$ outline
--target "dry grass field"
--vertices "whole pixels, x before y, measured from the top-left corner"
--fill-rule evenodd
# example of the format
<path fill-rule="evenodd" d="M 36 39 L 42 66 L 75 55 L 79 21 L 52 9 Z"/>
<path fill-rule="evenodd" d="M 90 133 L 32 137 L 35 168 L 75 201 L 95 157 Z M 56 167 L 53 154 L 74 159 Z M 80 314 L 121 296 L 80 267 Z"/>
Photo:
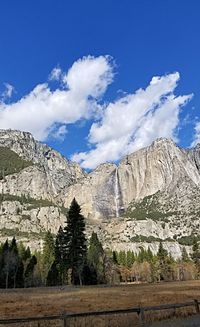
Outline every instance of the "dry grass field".
<path fill-rule="evenodd" d="M 124 309 L 136 306 L 156 305 L 170 303 L 177 303 L 190 301 L 194 299 L 200 299 L 200 281 L 188 281 L 186 282 L 175 282 L 155 284 L 124 285 L 109 287 L 65 287 L 64 289 L 56 288 L 19 289 L 17 290 L 0 290 L 0 319 L 5 318 L 27 317 L 59 314 L 65 312 L 83 312 L 105 310 Z M 117 323 L 106 322 L 103 325 L 101 318 L 96 318 L 96 323 L 82 322 L 70 324 L 70 326 L 91 326 L 95 325 L 95 327 L 102 326 L 133 326 L 133 316 L 130 318 L 123 316 L 121 320 L 127 323 L 119 323 L 120 319 L 115 317 Z M 148 312 L 147 317 L 148 321 L 156 319 L 166 318 L 172 315 L 185 315 L 193 313 L 194 309 L 190 309 L 175 310 L 178 312 L 158 312 L 152 315 Z M 137 317 L 134 317 L 135 322 L 137 326 Z M 136 316 L 136 314 L 131 314 Z"/>

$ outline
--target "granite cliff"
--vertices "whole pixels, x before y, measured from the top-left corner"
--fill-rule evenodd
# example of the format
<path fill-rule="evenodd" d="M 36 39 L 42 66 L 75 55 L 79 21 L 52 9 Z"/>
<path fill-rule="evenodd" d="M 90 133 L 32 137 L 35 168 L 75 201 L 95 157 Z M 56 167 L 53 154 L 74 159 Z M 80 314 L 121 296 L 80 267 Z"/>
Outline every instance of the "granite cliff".
<path fill-rule="evenodd" d="M 200 228 L 200 205 L 199 201 L 200 191 L 200 145 L 193 149 L 186 150 L 178 148 L 172 140 L 166 139 L 158 139 L 149 146 L 125 157 L 118 165 L 106 163 L 101 165 L 87 175 L 78 165 L 68 160 L 56 151 L 46 145 L 36 141 L 30 133 L 7 130 L 0 130 L 0 187 L 1 199 L 0 216 L 1 226 L 0 231 L 2 240 L 9 236 L 15 235 L 27 242 L 31 242 L 32 248 L 37 245 L 45 230 L 49 229 L 55 234 L 60 225 L 64 223 L 66 211 L 74 196 L 79 203 L 86 218 L 88 235 L 95 229 L 106 246 L 115 249 L 132 249 L 137 251 L 141 245 L 145 247 L 150 246 L 153 251 L 157 249 L 159 240 L 163 240 L 166 246 L 177 258 L 180 254 L 181 244 L 189 245 L 193 235 L 198 235 Z M 19 164 L 15 167 L 9 165 L 9 156 Z"/>

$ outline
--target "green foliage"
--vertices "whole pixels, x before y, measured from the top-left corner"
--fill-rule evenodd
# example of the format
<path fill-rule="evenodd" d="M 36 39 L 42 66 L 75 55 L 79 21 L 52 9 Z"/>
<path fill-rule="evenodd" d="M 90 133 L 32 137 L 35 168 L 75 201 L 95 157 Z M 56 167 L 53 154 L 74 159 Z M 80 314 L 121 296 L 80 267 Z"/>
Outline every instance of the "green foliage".
<path fill-rule="evenodd" d="M 177 212 L 163 212 L 160 208 L 159 201 L 158 203 L 158 198 L 159 194 L 158 193 L 153 195 L 147 196 L 144 198 L 139 202 L 134 202 L 130 204 L 125 214 L 123 215 L 126 217 L 133 218 L 137 220 L 142 220 L 151 219 L 157 221 L 157 220 L 161 220 L 167 222 L 169 217 L 173 215 L 177 215 Z"/>
<path fill-rule="evenodd" d="M 152 236 L 146 237 L 148 236 L 141 235 L 137 235 L 133 237 L 130 240 L 130 241 L 135 243 L 136 242 L 144 242 L 148 243 L 157 242 L 163 241 L 163 240 L 159 238 Z M 166 238 L 164 241 L 174 241 L 174 240 L 170 238 Z"/>
<path fill-rule="evenodd" d="M 74 198 L 70 206 L 67 217 L 67 225 L 64 229 L 65 234 L 66 254 L 66 258 L 69 270 L 71 268 L 71 281 L 73 285 L 78 283 L 82 284 L 82 273 L 85 261 L 86 261 L 86 254 L 87 250 L 86 246 L 85 227 L 85 223 L 84 218 L 81 214 L 81 209 L 75 198 Z"/>
<path fill-rule="evenodd" d="M 24 232 L 20 230 L 18 229 L 20 228 L 10 229 L 6 228 L 2 228 L 0 231 L 0 235 L 5 236 L 22 237 L 29 238 L 31 235 L 31 237 L 36 239 L 41 238 L 43 237 L 44 233 L 44 232 L 37 233 L 30 231 L 32 232 Z"/>
<path fill-rule="evenodd" d="M 199 274 L 200 272 L 200 246 L 198 241 L 196 241 L 198 240 L 194 238 L 193 241 L 192 252 L 192 256 L 191 256 L 197 268 Z"/>
<path fill-rule="evenodd" d="M 5 177 L 4 176 L 20 172 L 20 171 L 29 166 L 33 166 L 33 162 L 29 161 L 27 161 L 22 158 L 17 154 L 13 151 L 8 148 L 4 147 L 0 147 L 0 179 L 2 179 Z"/>
<path fill-rule="evenodd" d="M 104 251 L 101 243 L 98 238 L 97 234 L 93 232 L 90 239 L 88 251 L 87 255 L 87 259 L 90 270 L 92 273 L 91 272 L 92 279 L 91 283 L 95 283 L 94 278 L 95 275 L 96 277 L 96 283 L 100 284 L 105 282 L 104 269 Z"/>
<path fill-rule="evenodd" d="M 65 243 L 65 235 L 62 227 L 60 226 L 59 230 L 56 237 L 55 244 L 55 263 L 58 274 L 57 277 L 57 284 L 62 285 L 66 282 L 66 278 L 67 264 L 66 260 Z M 55 274 L 55 268 L 53 265 L 52 268 L 54 271 L 54 276 Z"/>
<path fill-rule="evenodd" d="M 22 195 L 20 196 L 14 195 L 7 193 L 1 193 L 0 196 L 0 200 L 1 204 L 3 201 L 18 201 L 21 205 L 25 204 L 29 204 L 30 205 L 29 209 L 34 209 L 34 208 L 50 206 L 55 206 L 55 204 L 50 201 L 46 199 L 35 199 L 31 197 L 28 195 Z"/>
<path fill-rule="evenodd" d="M 126 266 L 127 261 L 126 258 L 126 252 L 124 251 L 119 251 L 119 253 L 117 255 L 117 261 L 119 265 Z"/>
<path fill-rule="evenodd" d="M 172 266 L 174 261 L 171 255 L 169 255 L 167 250 L 165 249 L 164 248 L 162 242 L 160 242 L 158 251 L 157 256 L 159 264 L 159 280 L 164 280 L 166 281 L 173 280 L 172 273 L 173 275 L 173 271 Z"/>
<path fill-rule="evenodd" d="M 187 236 L 182 236 L 182 237 L 177 239 L 178 243 L 182 245 L 186 245 L 191 246 L 193 245 L 194 241 L 199 242 L 200 240 L 200 235 L 196 235 L 192 234 Z"/>
<path fill-rule="evenodd" d="M 126 265 L 128 268 L 132 267 L 133 264 L 135 260 L 135 255 L 133 251 L 128 250 L 126 256 Z"/>
<path fill-rule="evenodd" d="M 45 280 L 47 279 L 48 273 L 55 259 L 55 252 L 54 241 L 53 236 L 50 231 L 47 231 L 44 238 L 43 253 L 43 258 L 44 276 Z"/>
<path fill-rule="evenodd" d="M 120 252 L 114 251 L 113 254 L 114 259 L 113 261 L 119 265 L 124 266 L 130 268 L 132 266 L 136 259 L 136 256 L 133 251 L 128 250 L 127 252 L 123 251 L 118 251 Z"/>
<path fill-rule="evenodd" d="M 22 243 L 18 246 L 15 238 L 14 237 L 10 243 L 9 243 L 7 239 L 6 241 L 1 248 L 0 263 L 0 288 L 7 288 L 24 287 L 24 268 L 26 264 L 26 260 L 25 260 L 23 255 L 25 255 L 26 251 L 25 247 L 22 244 Z"/>
<path fill-rule="evenodd" d="M 25 285 L 29 287 L 34 286 L 33 273 L 34 275 L 34 269 L 37 263 L 37 259 L 35 255 L 33 255 L 30 259 L 27 266 L 24 274 L 25 280 Z"/>
<path fill-rule="evenodd" d="M 59 272 L 58 267 L 55 261 L 54 261 L 51 266 L 50 270 L 48 272 L 46 283 L 47 286 L 54 286 L 59 285 Z"/>
<path fill-rule="evenodd" d="M 190 260 L 189 256 L 185 247 L 182 248 L 181 261 L 184 262 L 190 262 Z"/>

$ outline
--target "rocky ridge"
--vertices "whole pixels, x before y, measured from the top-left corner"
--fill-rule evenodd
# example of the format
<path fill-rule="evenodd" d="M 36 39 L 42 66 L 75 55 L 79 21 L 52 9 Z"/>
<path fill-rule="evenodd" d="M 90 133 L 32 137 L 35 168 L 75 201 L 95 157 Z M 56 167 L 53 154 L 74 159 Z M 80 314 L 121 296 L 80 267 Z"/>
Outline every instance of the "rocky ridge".
<path fill-rule="evenodd" d="M 19 172 L 6 175 L 0 181 L 1 205 L 0 210 L 1 232 L 1 239 L 15 234 L 33 247 L 37 246 L 40 241 L 45 230 L 49 229 L 55 234 L 60 225 L 64 223 L 66 213 L 65 208 L 69 207 L 74 196 L 78 200 L 87 221 L 87 231 L 88 235 L 95 229 L 105 246 L 115 249 L 130 249 L 138 251 L 140 246 L 149 247 L 155 252 L 161 239 L 165 242 L 165 247 L 176 257 L 180 256 L 181 244 L 189 245 L 191 237 L 198 234 L 200 230 L 200 205 L 199 201 L 200 191 L 200 145 L 193 149 L 185 150 L 178 148 L 172 140 L 164 139 L 158 139 L 149 146 L 125 157 L 118 165 L 106 163 L 101 165 L 87 175 L 77 164 L 73 163 L 61 156 L 58 152 L 43 144 L 34 140 L 30 133 L 7 130 L 0 130 L 0 147 L 5 147 L 17 153 L 19 157 L 33 163 Z"/>

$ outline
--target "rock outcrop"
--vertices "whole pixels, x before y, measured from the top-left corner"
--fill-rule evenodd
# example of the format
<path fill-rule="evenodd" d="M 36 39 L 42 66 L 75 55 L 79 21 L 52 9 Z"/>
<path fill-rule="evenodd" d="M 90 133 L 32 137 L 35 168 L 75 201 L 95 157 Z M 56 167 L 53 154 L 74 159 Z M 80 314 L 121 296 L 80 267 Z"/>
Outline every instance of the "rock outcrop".
<path fill-rule="evenodd" d="M 167 194 L 174 198 L 174 195 L 188 198 L 191 193 L 197 193 L 200 185 L 200 175 L 196 165 L 190 157 L 188 153 L 178 148 L 172 140 L 164 139 L 158 139 L 150 146 L 140 150 L 124 158 L 118 166 L 109 164 L 100 165 L 96 170 L 91 173 L 79 182 L 69 187 L 66 193 L 65 205 L 67 206 L 76 195 L 78 202 L 83 205 L 83 211 L 86 216 L 94 219 L 114 217 L 116 218 L 122 215 L 128 208 L 132 202 L 137 202 L 146 197 L 154 194 L 158 192 L 162 194 Z"/>
<path fill-rule="evenodd" d="M 85 175 L 79 165 L 68 160 L 59 153 L 48 146 L 37 141 L 33 137 L 30 133 L 10 130 L 0 130 L 0 147 L 5 147 L 10 149 L 24 159 L 32 162 L 34 166 L 27 167 L 17 174 L 10 175 L 6 176 L 0 183 L 0 191 L 3 191 L 15 195 L 25 194 L 35 198 L 39 198 L 48 199 L 54 202 L 58 202 L 62 203 L 62 193 L 64 193 L 68 186 L 75 183 L 80 179 L 84 177 Z"/>
<path fill-rule="evenodd" d="M 125 157 L 118 165 L 107 163 L 101 165 L 87 175 L 78 165 L 66 159 L 60 154 L 46 145 L 36 141 L 30 133 L 7 130 L 0 130 L 0 147 L 12 150 L 22 159 L 29 162 L 24 168 L 8 174 L 1 172 L 0 187 L 1 200 L 0 207 L 1 239 L 10 236 L 16 235 L 24 241 L 31 242 L 32 248 L 39 242 L 45 230 L 49 229 L 55 234 L 65 220 L 66 210 L 75 196 L 82 208 L 82 212 L 86 218 L 88 237 L 94 229 L 106 247 L 122 249 L 133 249 L 137 251 L 141 245 L 145 247 L 150 246 L 154 253 L 158 247 L 159 241 L 163 239 L 166 248 L 176 257 L 180 256 L 181 244 L 189 245 L 188 239 L 200 232 L 200 145 L 188 150 L 178 148 L 172 140 L 164 139 L 158 139 L 149 146 Z"/>

